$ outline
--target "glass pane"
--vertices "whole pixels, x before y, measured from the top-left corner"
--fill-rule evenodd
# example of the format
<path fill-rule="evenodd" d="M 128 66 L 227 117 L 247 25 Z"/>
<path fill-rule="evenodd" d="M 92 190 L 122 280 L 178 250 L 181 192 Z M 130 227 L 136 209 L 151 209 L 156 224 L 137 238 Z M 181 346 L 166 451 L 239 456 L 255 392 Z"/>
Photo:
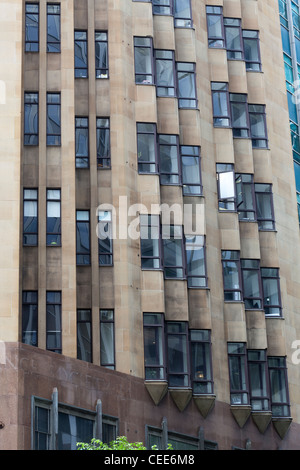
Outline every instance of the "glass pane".
<path fill-rule="evenodd" d="M 114 364 L 114 327 L 113 323 L 101 323 L 100 328 L 100 349 L 101 365 Z"/>

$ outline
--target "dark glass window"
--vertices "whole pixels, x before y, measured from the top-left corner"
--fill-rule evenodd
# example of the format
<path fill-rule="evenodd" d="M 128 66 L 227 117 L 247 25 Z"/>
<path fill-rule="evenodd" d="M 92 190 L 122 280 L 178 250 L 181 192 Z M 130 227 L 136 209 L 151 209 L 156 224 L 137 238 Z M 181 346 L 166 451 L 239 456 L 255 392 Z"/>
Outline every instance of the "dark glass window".
<path fill-rule="evenodd" d="M 206 287 L 207 285 L 206 269 L 205 250 L 205 237 L 200 235 L 185 235 L 186 262 L 186 264 L 188 287 Z"/>
<path fill-rule="evenodd" d="M 172 13 L 172 0 L 152 0 L 153 10 L 153 14 L 164 15 L 164 14 L 169 15 Z"/>
<path fill-rule="evenodd" d="M 270 411 L 270 405 L 268 385 L 267 374 L 266 350 L 248 350 L 248 363 L 249 377 L 250 391 L 252 411 Z"/>
<path fill-rule="evenodd" d="M 109 266 L 113 264 L 113 244 L 112 221 L 112 213 L 109 211 L 99 211 L 98 216 L 98 237 L 99 243 L 98 241 L 99 253 L 99 266 Z"/>
<path fill-rule="evenodd" d="M 184 255 L 182 226 L 168 225 L 162 225 L 163 253 L 164 275 L 166 279 L 181 279 L 185 277 Z"/>
<path fill-rule="evenodd" d="M 88 362 L 92 362 L 92 327 L 91 310 L 87 309 L 78 309 L 77 312 L 77 358 L 84 361 Z"/>
<path fill-rule="evenodd" d="M 242 34 L 243 38 L 244 57 L 246 65 L 246 71 L 261 71 L 261 61 L 260 56 L 259 39 L 259 35 L 258 31 L 247 30 L 243 30 Z"/>
<path fill-rule="evenodd" d="M 35 291 L 23 291 L 22 296 L 22 342 L 26 344 L 33 346 L 38 346 L 38 293 Z"/>
<path fill-rule="evenodd" d="M 181 146 L 180 149 L 181 159 L 182 179 L 183 191 L 183 195 L 188 196 L 202 195 L 201 167 L 200 164 L 200 150 L 198 146 Z"/>
<path fill-rule="evenodd" d="M 58 353 L 62 353 L 62 337 L 61 314 L 61 292 L 57 291 L 47 291 L 46 294 L 46 349 Z"/>
<path fill-rule="evenodd" d="M 138 84 L 154 84 L 153 69 L 153 51 L 152 38 L 148 37 L 134 37 L 134 47 L 135 69 L 135 82 Z"/>
<path fill-rule="evenodd" d="M 99 31 L 95 31 L 95 56 L 96 74 L 96 78 L 101 79 L 108 78 L 109 69 L 108 64 L 108 37 L 107 32 Z"/>
<path fill-rule="evenodd" d="M 197 106 L 196 86 L 195 67 L 194 63 L 181 62 L 177 62 L 176 66 L 177 70 L 177 75 L 178 97 L 178 102 L 179 108 L 196 108 Z"/>
<path fill-rule="evenodd" d="M 25 52 L 39 52 L 39 3 L 26 3 L 25 8 Z"/>
<path fill-rule="evenodd" d="M 247 95 L 242 94 L 230 93 L 231 117 L 233 133 L 233 137 L 245 138 L 249 138 L 249 129 L 250 125 L 249 120 L 247 100 Z"/>
<path fill-rule="evenodd" d="M 241 27 L 241 20 L 233 18 L 224 18 L 225 39 L 226 43 L 227 55 L 228 59 L 243 59 L 243 47 Z"/>
<path fill-rule="evenodd" d="M 96 118 L 96 124 L 97 130 L 96 128 L 97 150 L 97 168 L 100 169 L 111 168 L 110 143 L 110 118 Z"/>
<path fill-rule="evenodd" d="M 263 295 L 263 305 L 265 312 L 266 316 L 281 316 L 282 307 L 281 306 L 280 281 L 279 276 L 279 268 L 261 268 L 261 272 Z"/>
<path fill-rule="evenodd" d="M 174 184 L 176 185 L 180 184 L 180 170 L 179 151 L 179 147 L 178 136 L 174 135 L 164 135 L 160 134 L 158 137 L 159 161 L 160 167 L 160 183 L 164 185 Z"/>
<path fill-rule="evenodd" d="M 229 101 L 228 84 L 221 82 L 212 82 L 211 85 L 212 93 L 213 115 L 213 121 L 214 127 L 230 127 L 230 110 Z"/>
<path fill-rule="evenodd" d="M 32 92 L 26 92 L 24 96 L 24 145 L 34 145 L 34 146 L 38 145 L 39 114 L 38 112 L 39 108 L 38 93 Z"/>
<path fill-rule="evenodd" d="M 47 233 L 46 238 L 46 242 L 47 246 L 61 246 L 61 193 L 60 189 L 47 189 L 47 218 L 46 229 Z"/>
<path fill-rule="evenodd" d="M 229 368 L 230 390 L 230 399 L 232 405 L 245 405 L 249 404 L 249 396 L 247 374 L 246 348 L 244 343 L 228 343 L 228 354 Z"/>
<path fill-rule="evenodd" d="M 160 234 L 160 221 L 158 215 L 144 215 L 140 214 L 140 232 L 141 254 L 141 265 L 143 269 L 161 269 L 161 257 Z"/>
<path fill-rule="evenodd" d="M 248 107 L 250 124 L 250 128 L 252 143 L 253 148 L 268 148 L 268 143 L 267 130 L 265 109 L 265 105 L 259 105 L 249 104 Z"/>
<path fill-rule="evenodd" d="M 115 369 L 115 345 L 114 322 L 114 311 L 102 309 L 100 312 L 100 353 L 101 365 L 109 369 Z"/>
<path fill-rule="evenodd" d="M 237 251 L 222 251 L 223 279 L 224 277 L 224 301 L 242 301 L 242 293 L 241 270 L 239 252 Z"/>
<path fill-rule="evenodd" d="M 52 146 L 57 146 L 61 145 L 61 100 L 60 93 L 47 93 L 47 145 Z"/>
<path fill-rule="evenodd" d="M 218 206 L 220 211 L 236 211 L 236 189 L 235 180 L 234 165 L 230 164 L 217 164 L 217 172 L 218 194 Z"/>
<path fill-rule="evenodd" d="M 151 123 L 137 123 L 137 142 L 138 164 L 138 169 L 139 173 L 158 173 L 157 156 L 157 146 L 156 125 Z"/>
<path fill-rule="evenodd" d="M 236 182 L 237 204 L 237 208 L 239 220 L 250 220 L 254 221 L 256 219 L 255 200 L 254 188 L 253 179 L 253 175 L 249 174 L 236 174 Z"/>
<path fill-rule="evenodd" d="M 176 96 L 174 73 L 175 75 L 175 66 L 174 51 L 168 50 L 155 50 L 155 60 L 156 82 L 156 86 L 157 96 L 161 97 L 164 96 Z"/>
<path fill-rule="evenodd" d="M 77 265 L 91 265 L 90 240 L 90 218 L 89 211 L 81 210 L 76 210 L 76 253 Z"/>
<path fill-rule="evenodd" d="M 211 356 L 211 351 L 210 330 L 190 330 L 191 356 L 191 366 L 192 382 L 193 394 L 206 394 L 213 393 L 212 371 Z"/>
<path fill-rule="evenodd" d="M 192 16 L 191 1 L 192 0 L 173 0 L 174 4 L 173 6 L 174 10 L 174 23 L 175 27 L 190 28 L 193 26 Z"/>
<path fill-rule="evenodd" d="M 76 168 L 89 168 L 89 132 L 88 117 L 75 117 L 75 150 Z"/>
<path fill-rule="evenodd" d="M 272 416 L 277 417 L 290 417 L 290 408 L 288 388 L 288 384 L 286 362 L 286 357 L 268 357 L 268 365 L 270 384 L 271 400 L 271 404 Z"/>
<path fill-rule="evenodd" d="M 58 414 L 58 450 L 76 450 L 77 442 L 90 442 L 94 436 L 93 432 L 94 430 L 94 419 L 90 419 L 60 411 Z"/>
<path fill-rule="evenodd" d="M 262 309 L 262 293 L 260 272 L 259 261 L 252 259 L 242 259 L 241 262 L 243 285 L 243 292 L 245 307 L 245 309 Z"/>
<path fill-rule="evenodd" d="M 255 183 L 254 187 L 255 191 L 256 204 L 257 218 L 258 226 L 259 230 L 275 230 L 275 221 L 273 203 L 272 184 L 267 184 Z"/>
<path fill-rule="evenodd" d="M 165 380 L 165 374 L 164 339 L 164 321 L 163 314 L 155 313 L 144 313 L 144 350 L 145 372 L 145 380 Z"/>
<path fill-rule="evenodd" d="M 51 435 L 50 424 L 50 409 L 39 406 L 34 407 L 35 414 L 34 427 L 34 434 L 35 450 L 50 450 L 50 439 Z"/>
<path fill-rule="evenodd" d="M 189 365 L 188 342 L 188 337 L 187 322 L 167 322 L 167 345 L 168 367 L 168 379 L 169 387 L 188 387 L 190 383 L 189 376 Z"/>
<path fill-rule="evenodd" d="M 38 189 L 24 189 L 23 196 L 24 199 L 23 204 L 23 246 L 36 246 L 38 243 Z"/>
<path fill-rule="evenodd" d="M 61 31 L 60 30 L 60 4 L 53 4 L 48 3 L 47 6 L 47 52 L 60 52 Z"/>
<path fill-rule="evenodd" d="M 75 45 L 74 43 L 75 59 L 75 78 L 88 78 L 88 63 L 87 40 L 87 31 L 75 31 L 74 35 Z"/>
<path fill-rule="evenodd" d="M 225 44 L 225 37 L 223 21 L 223 8 L 219 6 L 206 6 L 207 19 L 208 39 L 208 44 L 210 48 L 224 48 Z"/>

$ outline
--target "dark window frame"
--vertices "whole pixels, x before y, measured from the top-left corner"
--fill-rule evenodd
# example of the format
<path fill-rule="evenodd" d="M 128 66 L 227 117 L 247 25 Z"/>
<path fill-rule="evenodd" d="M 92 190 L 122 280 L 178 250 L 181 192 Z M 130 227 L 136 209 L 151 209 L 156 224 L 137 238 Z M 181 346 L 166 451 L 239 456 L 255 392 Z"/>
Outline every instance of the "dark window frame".
<path fill-rule="evenodd" d="M 61 93 L 59 92 L 47 92 L 47 137 L 46 135 L 47 141 L 47 146 L 60 146 L 61 144 Z M 59 119 L 59 123 L 56 124 L 59 126 L 59 132 L 57 133 L 50 132 L 51 126 L 50 111 L 51 107 L 57 107 L 58 115 Z M 51 96 L 52 97 L 56 97 L 55 100 L 57 100 L 58 101 L 52 102 Z"/>
<path fill-rule="evenodd" d="M 244 55 L 244 59 L 246 68 L 246 72 L 261 72 L 262 70 L 261 56 L 260 49 L 260 44 L 259 31 L 255 30 L 242 29 L 242 34 L 243 43 Z M 250 60 L 246 58 L 245 45 L 245 40 L 247 41 L 255 42 L 257 50 L 258 56 L 258 60 Z M 251 34 L 256 34 L 256 37 L 247 37 L 246 35 L 250 33 Z M 258 67 L 256 69 L 250 67 L 254 65 Z"/>
<path fill-rule="evenodd" d="M 177 89 L 176 72 L 175 55 L 175 51 L 170 49 L 154 49 L 154 53 L 155 75 L 155 79 L 156 91 L 157 97 L 177 97 Z M 172 63 L 172 71 L 173 85 L 168 84 L 164 86 L 159 84 L 158 75 L 158 65 L 159 61 L 166 61 Z M 164 89 L 173 90 L 173 93 L 160 93 L 160 89 Z M 171 57 L 158 57 L 158 55 L 167 53 L 171 53 Z"/>
<path fill-rule="evenodd" d="M 240 252 L 236 250 L 222 250 L 221 255 L 223 279 L 224 293 L 224 302 L 243 302 L 243 287 L 242 278 L 241 265 Z M 234 288 L 225 288 L 225 269 L 227 262 L 235 265 L 238 278 L 239 285 Z M 229 258 L 224 258 L 227 253 L 229 254 Z M 226 298 L 229 294 L 233 298 Z M 232 258 L 233 253 L 235 256 L 235 258 Z"/>
<path fill-rule="evenodd" d="M 154 380 L 155 381 L 167 381 L 167 373 L 166 350 L 166 338 L 164 314 L 163 313 L 147 312 L 143 312 L 143 327 L 144 349 L 144 356 L 145 380 L 148 381 Z M 153 364 L 149 362 L 147 365 L 146 348 L 146 337 L 145 333 L 147 329 L 153 329 L 155 332 L 155 343 L 157 362 Z M 160 316 L 160 322 L 147 322 L 148 315 Z M 161 359 L 160 356 L 159 349 L 161 349 Z M 161 344 L 157 344 L 160 339 Z"/>
<path fill-rule="evenodd" d="M 100 170 L 111 169 L 111 156 L 110 133 L 110 117 L 99 117 L 99 115 L 96 119 L 96 128 L 97 150 L 97 169 Z M 108 142 L 107 148 L 107 152 L 105 154 L 101 154 L 99 150 L 101 138 L 104 133 L 105 138 Z M 105 121 L 106 121 L 106 125 L 103 125 Z"/>
<path fill-rule="evenodd" d="M 208 47 L 210 48 L 214 48 L 225 49 L 225 34 L 223 16 L 223 7 L 221 6 L 215 6 L 207 5 L 206 8 L 206 19 L 207 29 Z M 215 36 L 210 36 L 209 31 L 209 24 L 208 19 L 210 16 L 215 17 L 220 17 L 220 22 L 222 34 L 223 35 L 219 37 Z M 217 42 L 220 42 L 220 44 L 214 45 L 213 44 Z M 217 9 L 219 10 L 214 10 Z"/>
<path fill-rule="evenodd" d="M 270 411 L 270 397 L 269 378 L 268 373 L 267 352 L 266 350 L 258 349 L 247 349 L 247 359 L 249 379 L 250 403 L 252 407 L 252 411 Z M 251 381 L 251 365 L 255 365 L 259 370 L 259 374 L 260 382 L 262 385 L 265 380 L 265 392 L 260 395 L 254 395 L 252 390 Z M 250 359 L 249 357 L 251 353 L 260 353 L 263 358 Z M 261 402 L 261 407 L 256 408 L 256 406 L 254 406 L 254 402 Z M 263 388 L 261 390 L 263 393 Z"/>
<path fill-rule="evenodd" d="M 168 384 L 169 388 L 175 388 L 183 389 L 190 388 L 191 379 L 190 364 L 190 352 L 189 339 L 188 322 L 184 321 L 166 321 L 166 346 L 167 354 L 166 352 L 167 360 L 167 376 Z M 175 371 L 171 370 L 170 361 L 170 345 L 169 341 L 170 337 L 177 337 L 184 338 L 182 344 L 184 349 L 183 354 L 183 360 L 186 359 L 186 371 L 184 368 L 184 364 L 181 371 Z M 174 332 L 168 331 L 168 327 L 177 324 L 181 325 L 182 331 L 178 331 Z M 176 376 L 180 378 L 183 378 L 184 384 L 176 384 L 171 380 L 171 376 Z"/>
<path fill-rule="evenodd" d="M 140 228 L 141 236 L 140 241 L 141 263 L 141 270 L 163 270 L 163 261 L 162 240 L 160 216 L 156 214 L 140 214 Z M 150 230 L 150 240 L 157 240 L 157 245 L 156 247 L 157 251 L 157 255 L 146 255 L 143 251 L 143 240 L 145 239 L 149 240 L 149 228 Z M 152 267 L 146 266 L 145 267 L 145 263 L 147 263 L 152 260 Z M 153 238 L 153 233 L 151 233 L 152 227 L 155 232 L 155 236 L 157 232 L 157 238 Z M 147 233 L 147 237 L 148 238 L 144 237 L 144 232 L 143 227 L 146 227 Z M 143 220 L 147 217 L 147 222 Z M 156 262 L 158 264 L 155 266 Z"/>
<path fill-rule="evenodd" d="M 227 82 L 211 82 L 212 103 L 213 117 L 213 124 L 215 128 L 231 128 L 231 109 L 229 97 L 229 86 Z M 214 98 L 215 94 L 224 94 L 226 99 L 227 114 L 221 114 L 215 113 Z"/>
<path fill-rule="evenodd" d="M 196 68 L 196 63 L 192 62 L 186 62 L 176 61 L 176 75 L 177 85 L 178 109 L 197 109 L 198 105 L 197 91 Z M 192 77 L 194 90 L 194 96 L 184 96 L 181 94 L 180 79 L 179 74 L 190 75 Z M 192 70 L 188 69 L 192 66 Z M 188 106 L 186 102 L 190 103 Z"/>
<path fill-rule="evenodd" d="M 39 93 L 35 91 L 25 91 L 24 94 L 24 146 L 38 146 L 39 144 Z M 37 107 L 36 108 L 35 115 L 35 121 L 34 128 L 35 132 L 26 132 L 26 119 L 27 111 L 26 113 L 27 108 L 28 108 L 33 106 Z M 35 95 L 35 100 L 34 104 L 30 99 L 28 103 L 27 101 L 27 95 L 31 96 Z M 32 136 L 33 138 L 33 143 L 32 140 Z"/>
<path fill-rule="evenodd" d="M 77 359 L 88 362 L 93 363 L 93 341 L 92 336 L 93 338 L 92 325 L 92 313 L 91 309 L 82 308 L 78 308 L 76 317 L 77 321 L 76 326 L 77 324 Z M 79 337 L 82 332 L 80 326 L 85 325 L 87 329 L 90 329 L 89 333 L 90 337 L 86 341 L 89 345 L 89 351 L 85 346 L 84 353 L 88 355 L 85 358 L 80 345 Z M 80 318 L 82 312 L 87 312 L 87 318 Z"/>
<path fill-rule="evenodd" d="M 98 211 L 98 256 L 99 266 L 113 266 L 113 230 L 112 223 L 113 225 L 112 216 L 112 211 Z M 107 237 L 104 239 L 103 232 L 107 232 Z M 100 214 L 102 214 L 104 218 L 100 218 Z M 105 240 L 108 240 L 106 244 Z M 108 243 L 110 249 L 108 249 Z"/>
<path fill-rule="evenodd" d="M 264 307 L 266 317 L 281 317 L 282 315 L 282 299 L 281 294 L 280 281 L 279 268 L 271 268 L 261 267 L 262 292 L 263 298 L 263 309 Z M 264 280 L 269 280 L 267 279 L 275 280 L 277 284 L 277 286 L 278 304 L 274 304 L 274 305 L 266 303 L 265 298 Z M 272 309 L 278 309 L 278 313 L 268 313 L 267 310 L 271 308 Z M 270 275 L 265 274 L 266 272 L 271 270 L 276 271 L 276 275 Z"/>
<path fill-rule="evenodd" d="M 35 53 L 39 52 L 39 47 L 40 25 L 40 14 L 39 3 L 31 2 L 26 2 L 25 5 L 25 53 L 29 52 L 33 52 Z M 27 39 L 27 37 L 28 19 L 30 15 L 37 15 L 37 33 L 38 39 L 36 40 L 31 40 Z M 31 6 L 33 6 L 37 7 L 37 13 L 28 12 L 26 8 Z M 32 49 L 33 45 L 38 46 Z"/>
<path fill-rule="evenodd" d="M 206 249 L 206 237 L 203 235 L 191 235 L 185 234 L 185 243 L 184 241 L 186 261 L 185 259 L 186 267 L 186 274 L 187 284 L 188 288 L 192 289 L 207 288 L 208 284 L 207 266 Z M 194 247 L 189 251 L 196 251 L 198 246 L 198 249 L 203 250 L 204 274 L 189 274 L 188 251 L 188 246 Z M 200 284 L 203 279 L 202 285 L 195 285 L 193 284 L 199 280 L 199 284 Z M 194 241 L 190 243 L 189 239 L 194 239 Z"/>
<path fill-rule="evenodd" d="M 149 36 L 134 36 L 134 63 L 135 85 L 145 85 L 150 86 L 155 84 L 154 59 L 153 38 Z M 151 69 L 150 73 L 141 72 L 137 71 L 136 64 L 137 66 L 137 61 L 136 57 L 138 50 L 143 48 L 149 50 L 149 56 Z M 145 44 L 138 44 L 139 40 L 145 40 L 145 39 L 149 40 L 149 45 Z M 138 77 L 141 77 L 146 76 L 142 81 L 138 81 Z M 146 78 L 146 77 L 150 77 L 151 78 Z"/>
<path fill-rule="evenodd" d="M 255 200 L 256 204 L 257 218 L 258 227 L 260 231 L 274 231 L 275 229 L 275 213 L 274 208 L 273 193 L 272 184 L 266 183 L 254 183 Z M 270 210 L 271 214 L 271 218 L 261 217 L 258 216 L 258 194 L 268 194 L 269 196 Z M 267 186 L 269 187 L 269 191 L 259 191 L 258 188 L 263 186 Z M 264 223 L 271 224 L 270 228 L 265 227 Z"/>
<path fill-rule="evenodd" d="M 100 308 L 99 313 L 99 317 L 100 339 L 100 364 L 104 367 L 113 370 L 116 368 L 116 348 L 115 327 L 115 313 L 114 309 L 106 309 Z M 102 333 L 102 326 L 105 324 L 110 324 L 112 329 L 112 333 L 113 349 L 112 347 L 113 361 L 111 362 L 107 362 L 103 361 L 102 355 L 101 351 L 102 351 L 101 341 Z M 102 312 L 108 312 L 112 313 L 112 319 L 107 320 L 103 320 L 101 317 Z"/>
<path fill-rule="evenodd" d="M 89 210 L 85 210 L 77 209 L 76 212 L 76 265 L 79 266 L 90 266 L 91 264 L 91 244 L 90 221 L 90 212 Z M 84 252 L 78 250 L 78 232 L 80 232 L 80 225 L 85 225 L 88 231 L 88 246 Z M 80 212 L 84 212 L 88 214 L 88 218 L 86 219 L 82 219 L 78 220 L 78 213 Z"/>
<path fill-rule="evenodd" d="M 184 239 L 183 226 L 175 224 L 166 225 L 162 223 L 162 230 L 161 228 L 162 238 L 162 260 L 164 272 L 164 278 L 167 279 L 186 280 L 186 261 L 185 252 Z M 176 244 L 176 241 L 179 240 L 181 249 L 181 257 L 182 261 L 180 265 L 166 265 L 166 251 L 170 245 L 167 243 L 171 241 Z M 172 271 L 176 271 L 176 275 L 172 275 Z M 177 233 L 175 233 L 180 231 L 180 238 Z M 167 273 L 171 270 L 171 274 Z M 182 275 L 179 274 L 181 270 Z M 169 236 L 164 236 L 167 234 Z"/>
<path fill-rule="evenodd" d="M 39 227 L 38 223 L 39 217 L 39 203 L 38 199 L 39 193 L 38 188 L 29 188 L 25 187 L 27 188 L 23 188 L 23 246 L 37 246 L 38 244 Z M 25 205 L 26 201 L 36 203 L 36 226 L 36 231 L 32 232 L 33 231 L 27 232 L 26 233 L 25 226 Z M 33 197 L 27 198 L 25 196 L 25 192 L 28 191 L 35 191 L 36 193 L 36 198 L 31 198 Z M 25 239 L 26 235 L 33 236 L 34 236 L 35 240 L 33 243 L 29 243 L 25 242 Z"/>
<path fill-rule="evenodd" d="M 47 291 L 46 294 L 46 350 L 54 352 L 60 354 L 62 353 L 62 292 L 60 291 Z M 54 309 L 59 311 L 54 313 L 59 314 L 59 318 L 58 321 L 60 328 L 61 329 L 55 330 L 50 330 L 49 328 L 48 306 L 58 307 L 60 308 Z M 56 342 L 58 339 L 58 344 L 59 344 L 57 348 L 53 348 L 49 347 L 48 343 L 49 337 L 49 333 L 55 333 Z M 49 294 L 53 294 L 58 295 L 59 293 L 59 301 L 55 301 L 51 302 L 48 301 L 48 296 Z"/>
<path fill-rule="evenodd" d="M 82 78 L 88 78 L 88 34 L 87 30 L 80 29 L 76 29 L 74 32 L 74 71 L 75 79 Z M 80 44 L 85 45 L 86 50 L 85 57 L 86 65 L 84 66 L 80 66 L 76 65 L 76 46 Z M 85 34 L 85 38 L 76 38 L 77 33 L 80 34 Z"/>
<path fill-rule="evenodd" d="M 286 357 L 268 356 L 267 360 L 268 362 L 268 368 L 270 388 L 271 409 L 273 417 L 290 417 L 290 402 L 288 381 L 288 377 L 286 361 Z M 286 400 L 282 399 L 279 401 L 273 401 L 272 378 L 272 370 L 278 373 L 283 372 L 283 376 L 284 384 L 281 386 L 285 388 Z M 271 363 L 276 361 L 278 363 L 271 366 Z M 282 377 L 278 376 L 279 380 L 282 380 Z M 278 408 L 283 409 L 280 413 Z M 286 411 L 283 410 L 286 409 Z"/>
<path fill-rule="evenodd" d="M 213 394 L 214 390 L 214 385 L 212 363 L 212 353 L 211 334 L 210 330 L 201 329 L 197 329 L 191 328 L 189 332 L 190 353 L 191 381 L 193 391 L 193 395 Z M 205 371 L 198 371 L 194 370 L 193 357 L 192 351 L 194 343 L 200 345 L 201 349 L 202 349 L 203 363 L 205 363 Z M 201 332 L 204 337 L 206 332 L 208 338 L 198 339 L 192 339 L 193 333 L 198 333 L 196 332 Z M 196 388 L 198 384 L 203 385 L 207 390 L 199 392 Z M 208 364 L 209 371 L 206 371 L 206 364 Z"/>
<path fill-rule="evenodd" d="M 96 79 L 101 79 L 101 80 L 110 78 L 109 77 L 109 61 L 108 40 L 108 32 L 103 30 L 96 30 L 95 33 L 95 55 L 96 69 L 95 71 L 96 75 Z M 96 52 L 97 46 L 96 48 L 97 43 L 104 44 L 106 45 L 106 67 L 97 67 L 97 56 Z M 97 39 L 96 35 L 98 34 L 106 34 L 106 39 Z"/>
<path fill-rule="evenodd" d="M 263 310 L 263 299 L 262 284 L 260 266 L 260 261 L 256 259 L 247 259 L 243 258 L 240 259 L 241 265 L 242 281 L 242 285 L 243 301 L 245 305 L 245 310 Z M 244 273 L 249 272 L 257 273 L 257 277 L 259 292 L 259 296 L 255 296 L 251 295 L 246 297 L 245 294 L 245 282 Z M 253 306 L 250 305 L 250 302 L 254 302 L 257 301 L 257 305 Z M 256 266 L 252 265 L 253 266 L 249 265 L 249 261 L 251 263 L 256 263 Z"/>
<path fill-rule="evenodd" d="M 248 373 L 247 352 L 246 347 L 246 343 L 242 342 L 228 342 L 227 345 L 228 369 L 229 373 L 230 397 L 230 402 L 232 406 L 237 405 L 250 405 L 250 393 Z M 234 372 L 231 366 L 234 358 L 238 363 L 238 379 L 240 383 L 244 381 L 244 387 L 238 388 L 234 388 L 231 378 L 231 374 Z M 237 351 L 235 352 L 230 352 L 230 346 L 236 345 Z"/>
<path fill-rule="evenodd" d="M 47 3 L 47 52 L 50 53 L 57 53 L 61 52 L 61 4 L 59 3 Z M 49 18 L 50 16 L 59 17 L 59 38 L 55 40 L 50 40 L 49 37 L 50 36 L 49 31 Z M 49 7 L 52 7 L 50 6 L 54 6 L 59 8 L 59 12 L 57 13 L 49 12 Z"/>
<path fill-rule="evenodd" d="M 46 191 L 46 246 L 56 247 L 61 246 L 61 189 L 59 188 L 47 188 Z M 48 224 L 49 213 L 48 212 L 48 203 L 50 202 L 54 202 L 59 204 L 59 230 L 54 231 L 49 231 Z M 59 191 L 59 197 L 57 198 L 49 198 L 48 193 L 51 191 Z M 48 242 L 48 238 L 49 236 L 49 240 Z"/>
<path fill-rule="evenodd" d="M 180 152 L 179 140 L 179 136 L 174 134 L 158 134 L 157 138 L 158 158 L 158 163 L 160 179 L 160 185 L 169 185 L 173 186 L 174 185 L 178 186 L 182 185 L 181 161 Z M 177 154 L 177 172 L 172 172 L 162 171 L 162 166 L 163 154 L 161 151 L 161 147 L 176 148 Z M 169 182 L 163 179 L 169 176 L 171 180 L 173 176 L 177 181 L 173 182 Z M 163 139 L 166 139 L 169 138 L 169 142 L 167 142 Z M 171 142 L 171 140 L 175 140 L 177 142 Z"/>
<path fill-rule="evenodd" d="M 180 145 L 180 164 L 181 168 L 182 182 L 183 196 L 203 196 L 202 172 L 201 171 L 201 151 L 200 146 L 186 145 Z M 194 159 L 198 160 L 197 165 L 199 169 L 199 182 L 195 183 L 196 182 L 189 182 L 185 179 L 184 174 L 184 170 L 185 166 L 183 163 L 183 159 Z M 195 191 L 191 191 L 192 187 L 196 189 Z M 188 152 L 187 149 L 191 149 Z M 186 190 L 189 188 L 189 191 Z M 198 190 L 199 187 L 199 192 Z"/>
<path fill-rule="evenodd" d="M 139 174 L 159 174 L 158 151 L 157 145 L 158 137 L 156 123 L 137 122 L 137 149 L 138 171 Z M 153 140 L 154 156 L 154 161 L 149 161 L 145 160 L 139 161 L 140 153 L 141 153 L 139 149 L 141 145 L 139 142 L 139 137 L 143 135 L 152 136 Z M 153 166 L 154 171 L 142 171 L 141 168 L 142 165 L 147 165 L 151 168 Z M 151 125 L 153 130 L 149 132 L 145 130 L 139 130 L 143 126 L 148 126 Z"/>
<path fill-rule="evenodd" d="M 36 290 L 30 291 L 25 289 L 22 293 L 22 343 L 30 345 L 36 347 L 38 346 L 38 315 L 39 317 L 38 310 L 38 291 Z M 25 329 L 25 314 L 26 306 L 32 312 L 28 315 L 32 318 L 28 318 L 28 323 Z M 33 294 L 37 297 L 35 301 L 31 300 L 27 300 L 27 296 Z M 31 330 L 27 328 L 29 324 L 34 326 L 35 323 L 36 328 Z M 34 313 L 30 307 L 35 307 L 36 311 L 34 316 Z M 27 339 L 27 335 L 30 337 Z"/>
<path fill-rule="evenodd" d="M 89 127 L 89 117 L 87 116 L 75 116 L 75 165 L 76 169 L 88 169 L 90 164 L 90 160 Z M 80 136 L 80 132 L 81 128 L 87 130 L 85 131 L 87 139 L 87 145 L 86 154 L 84 155 L 78 155 L 77 151 L 78 137 Z M 78 163 L 81 162 L 81 164 Z"/>
<path fill-rule="evenodd" d="M 243 41 L 242 32 L 241 19 L 239 18 L 224 17 L 223 19 L 225 35 L 225 46 L 227 53 L 227 59 L 230 60 L 244 60 L 244 56 Z M 238 35 L 240 43 L 241 48 L 229 49 L 227 44 L 228 43 L 228 39 L 226 34 L 226 30 L 230 28 L 233 28 L 238 30 Z M 227 21 L 236 22 L 238 22 L 238 24 L 226 24 Z M 231 57 L 232 53 L 235 56 Z"/>

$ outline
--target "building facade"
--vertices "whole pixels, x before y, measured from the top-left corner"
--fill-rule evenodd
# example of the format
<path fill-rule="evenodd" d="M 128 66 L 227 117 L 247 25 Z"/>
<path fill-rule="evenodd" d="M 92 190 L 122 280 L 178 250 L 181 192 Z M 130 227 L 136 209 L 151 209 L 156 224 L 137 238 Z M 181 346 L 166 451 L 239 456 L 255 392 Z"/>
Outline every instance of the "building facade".
<path fill-rule="evenodd" d="M 0 217 L 1 221 L 0 400 L 0 449 L 75 449 L 76 442 L 98 437 L 106 441 L 123 434 L 130 440 L 165 448 L 167 441 L 176 449 L 269 449 L 299 449 L 300 404 L 298 350 L 300 342 L 299 225 L 293 154 L 290 131 L 291 107 L 287 98 L 285 66 L 282 56 L 281 22 L 286 19 L 276 0 L 90 0 L 32 1 L 13 0 L 0 2 L 0 110 L 1 154 Z"/>

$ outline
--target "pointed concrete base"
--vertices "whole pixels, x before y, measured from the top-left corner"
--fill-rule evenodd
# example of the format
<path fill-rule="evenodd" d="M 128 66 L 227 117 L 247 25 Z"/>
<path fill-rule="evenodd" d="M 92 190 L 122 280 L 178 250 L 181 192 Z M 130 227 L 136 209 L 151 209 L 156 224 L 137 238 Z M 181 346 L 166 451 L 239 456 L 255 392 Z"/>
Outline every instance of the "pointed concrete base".
<path fill-rule="evenodd" d="M 272 421 L 273 425 L 281 439 L 285 439 L 284 438 L 289 429 L 292 422 L 292 418 L 291 417 L 283 418 L 272 418 Z"/>
<path fill-rule="evenodd" d="M 168 390 L 168 383 L 163 381 L 145 381 L 145 386 L 150 396 L 155 404 L 155 406 L 159 404 L 166 394 Z"/>
<path fill-rule="evenodd" d="M 265 412 L 261 411 L 263 412 L 252 412 L 252 418 L 257 427 L 260 432 L 260 433 L 264 434 L 270 422 L 271 422 L 272 416 L 271 412 Z"/>
<path fill-rule="evenodd" d="M 170 394 L 176 405 L 180 411 L 182 411 L 186 408 L 192 397 L 192 390 L 188 389 L 169 389 Z"/>
<path fill-rule="evenodd" d="M 249 417 L 251 413 L 251 406 L 245 405 L 231 405 L 230 408 L 233 415 L 236 421 L 240 428 L 243 428 Z"/>
<path fill-rule="evenodd" d="M 198 409 L 203 417 L 206 418 L 209 413 L 213 409 L 215 401 L 215 395 L 193 395 L 193 399 Z"/>

